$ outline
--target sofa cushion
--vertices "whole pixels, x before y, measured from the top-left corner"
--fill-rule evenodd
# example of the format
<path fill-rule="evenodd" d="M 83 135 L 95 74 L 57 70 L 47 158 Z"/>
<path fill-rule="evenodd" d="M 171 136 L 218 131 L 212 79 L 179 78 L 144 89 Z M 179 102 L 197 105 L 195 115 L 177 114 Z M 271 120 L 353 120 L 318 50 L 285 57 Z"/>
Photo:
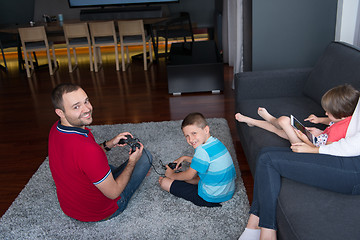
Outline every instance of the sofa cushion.
<path fill-rule="evenodd" d="M 289 97 L 279 98 L 253 99 L 243 100 L 238 102 L 236 111 L 253 118 L 260 119 L 262 118 L 257 114 L 258 107 L 265 107 L 268 111 L 268 112 L 277 117 L 284 115 L 288 116 L 293 115 L 307 126 L 315 126 L 308 122 L 304 123 L 302 120 L 304 119 L 312 113 L 318 116 L 324 116 L 324 110 L 319 105 L 309 98 L 302 96 L 304 97 Z M 273 133 L 271 133 L 263 129 L 255 127 L 250 127 L 244 123 L 237 123 L 240 140 L 243 148 L 252 173 L 254 176 L 257 156 L 261 148 L 268 146 L 281 147 L 289 147 L 290 145 L 289 141 L 282 138 Z"/>
<path fill-rule="evenodd" d="M 236 73 L 234 77 L 234 81 L 236 90 L 235 92 L 236 98 L 236 103 L 244 99 L 257 99 L 284 97 L 303 96 L 302 90 L 313 68 L 302 68 L 300 69 L 294 69 L 272 70 L 266 71 L 248 72 L 244 72 Z"/>
<path fill-rule="evenodd" d="M 325 239 L 329 240 L 348 239 L 357 239 L 360 235 L 360 228 L 357 226 L 360 221 L 360 209 L 358 205 L 360 201 L 360 195 L 347 195 L 333 192 L 317 188 L 302 184 L 283 178 L 282 185 L 278 201 L 277 213 L 278 229 L 279 227 L 278 235 L 279 239 L 301 239 L 314 240 Z"/>
<path fill-rule="evenodd" d="M 321 104 L 321 98 L 326 91 L 336 86 L 346 83 L 351 84 L 354 88 L 360 89 L 360 83 L 359 79 L 360 73 L 360 49 L 345 43 L 337 42 L 332 42 L 326 49 L 321 58 L 319 59 L 304 86 L 303 93 L 311 98 L 318 103 Z"/>

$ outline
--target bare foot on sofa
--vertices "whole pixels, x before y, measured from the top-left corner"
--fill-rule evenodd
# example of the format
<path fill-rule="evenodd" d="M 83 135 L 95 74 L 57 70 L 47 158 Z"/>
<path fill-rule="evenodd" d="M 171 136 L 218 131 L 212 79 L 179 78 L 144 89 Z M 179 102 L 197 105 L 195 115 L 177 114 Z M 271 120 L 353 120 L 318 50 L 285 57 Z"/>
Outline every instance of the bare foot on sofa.
<path fill-rule="evenodd" d="M 253 127 L 255 125 L 251 123 L 252 120 L 254 120 L 246 116 L 239 113 L 238 113 L 236 114 L 235 115 L 235 119 L 240 122 L 246 123 L 249 127 Z"/>
<path fill-rule="evenodd" d="M 282 130 L 283 128 L 279 122 L 279 119 L 270 114 L 265 108 L 259 107 L 258 110 L 258 115 L 262 117 L 265 121 L 271 124 L 278 129 Z M 279 136 L 283 137 L 283 136 L 282 132 Z M 266 129 L 270 131 L 272 130 Z M 287 139 L 286 136 L 285 139 Z M 273 130 L 272 132 L 274 132 Z"/>
<path fill-rule="evenodd" d="M 271 123 L 275 120 L 277 119 L 269 113 L 268 112 L 266 109 L 266 108 L 259 107 L 258 110 L 258 115 L 262 117 L 265 120 Z"/>

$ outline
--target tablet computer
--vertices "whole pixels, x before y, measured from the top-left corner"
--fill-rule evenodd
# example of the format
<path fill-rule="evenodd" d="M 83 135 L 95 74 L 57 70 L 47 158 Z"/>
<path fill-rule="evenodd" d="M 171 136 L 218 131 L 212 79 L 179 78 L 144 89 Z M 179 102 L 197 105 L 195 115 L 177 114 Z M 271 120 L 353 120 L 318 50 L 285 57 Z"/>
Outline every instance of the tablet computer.
<path fill-rule="evenodd" d="M 291 125 L 295 128 L 299 130 L 307 136 L 310 141 L 310 142 L 315 143 L 316 139 L 315 138 L 311 133 L 311 132 L 306 129 L 305 126 L 302 125 L 299 120 L 297 120 L 292 114 L 290 117 L 291 121 Z"/>

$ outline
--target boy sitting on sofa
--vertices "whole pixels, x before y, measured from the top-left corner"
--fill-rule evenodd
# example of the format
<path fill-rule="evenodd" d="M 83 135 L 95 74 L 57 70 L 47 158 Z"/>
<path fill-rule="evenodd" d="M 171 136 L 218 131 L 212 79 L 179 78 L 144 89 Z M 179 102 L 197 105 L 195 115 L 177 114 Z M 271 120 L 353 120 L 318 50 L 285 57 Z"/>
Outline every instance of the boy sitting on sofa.
<path fill-rule="evenodd" d="M 330 144 L 339 140 L 346 136 L 347 129 L 359 98 L 359 92 L 350 85 L 346 84 L 332 88 L 324 94 L 321 100 L 321 104 L 326 113 L 327 117 L 317 117 L 312 114 L 304 120 L 314 123 L 320 123 L 330 125 L 323 131 L 316 128 L 306 128 L 316 137 L 316 141 L 313 143 L 302 133 L 298 130 L 294 131 L 294 129 L 290 123 L 290 118 L 287 116 L 283 116 L 276 118 L 269 113 L 265 108 L 258 107 L 258 114 L 265 120 L 259 120 L 248 117 L 238 113 L 235 116 L 237 121 L 246 123 L 250 126 L 256 126 L 272 132 L 285 139 L 289 140 L 291 144 L 303 142 L 311 146 L 315 145 L 317 147 L 324 145 Z"/>
<path fill-rule="evenodd" d="M 181 128 L 188 143 L 195 149 L 195 153 L 193 157 L 183 156 L 175 160 L 176 168 L 172 169 L 168 166 L 164 177 L 160 177 L 159 181 L 161 188 L 176 196 L 192 202 L 197 206 L 216 207 L 221 207 L 221 203 L 231 199 L 235 190 L 235 182 L 236 174 L 232 159 L 230 154 L 224 145 L 217 139 L 210 135 L 210 129 L 204 117 L 201 113 L 191 113 L 183 120 Z M 180 172 L 175 172 L 183 161 L 191 163 L 190 167 L 186 171 Z"/>
<path fill-rule="evenodd" d="M 319 146 L 302 142 L 292 142 L 291 148 L 293 152 L 314 153 L 322 153 L 308 155 L 294 154 L 287 149 L 275 148 L 267 148 L 259 154 L 254 180 L 254 197 L 250 211 L 250 215 L 247 226 L 238 240 L 276 239 L 277 223 L 276 209 L 281 186 L 281 178 L 285 178 L 312 186 L 344 194 L 359 194 L 356 190 L 356 186 L 359 186 L 359 173 L 356 159 L 347 157 L 357 157 L 360 151 L 356 151 L 359 138 L 359 92 L 349 85 L 341 85 L 328 91 L 322 99 L 322 106 L 327 113 L 329 118 L 318 118 L 313 115 L 311 115 L 306 119 L 314 123 L 328 123 L 330 120 L 338 122 L 328 127 L 328 141 Z M 236 114 L 236 119 L 241 122 L 245 122 L 249 125 L 257 125 L 249 118 L 240 114 Z M 289 121 L 283 121 L 291 127 L 291 131 L 293 131 Z"/>

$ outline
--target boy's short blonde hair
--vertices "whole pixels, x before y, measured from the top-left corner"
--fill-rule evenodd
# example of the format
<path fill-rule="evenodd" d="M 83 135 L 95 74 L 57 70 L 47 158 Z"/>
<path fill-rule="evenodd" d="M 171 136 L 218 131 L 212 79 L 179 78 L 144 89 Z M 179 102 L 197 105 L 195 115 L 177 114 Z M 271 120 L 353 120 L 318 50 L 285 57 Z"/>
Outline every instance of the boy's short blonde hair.
<path fill-rule="evenodd" d="M 195 112 L 187 115 L 182 122 L 181 129 L 182 129 L 187 126 L 191 125 L 195 125 L 200 128 L 204 129 L 208 124 L 205 118 L 201 113 Z"/>
<path fill-rule="evenodd" d="M 358 102 L 359 98 L 359 91 L 350 85 L 346 83 L 345 85 L 341 85 L 333 88 L 327 91 L 323 96 L 321 100 L 321 104 L 324 110 L 329 113 L 333 115 L 336 119 L 340 119 L 344 117 L 352 116 Z"/>

